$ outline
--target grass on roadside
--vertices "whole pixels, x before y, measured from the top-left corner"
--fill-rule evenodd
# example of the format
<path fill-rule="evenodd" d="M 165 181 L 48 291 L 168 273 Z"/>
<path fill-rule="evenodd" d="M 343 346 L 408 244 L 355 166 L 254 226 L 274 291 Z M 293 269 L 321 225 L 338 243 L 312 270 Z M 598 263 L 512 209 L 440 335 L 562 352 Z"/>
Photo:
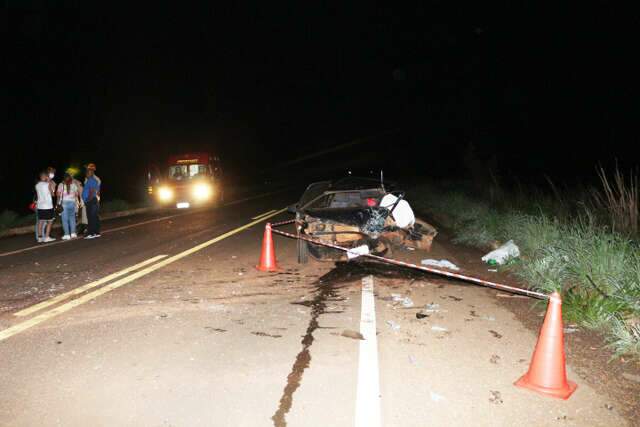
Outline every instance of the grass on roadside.
<path fill-rule="evenodd" d="M 577 323 L 586 328 L 605 332 L 616 355 L 630 355 L 640 360 L 640 244 L 638 233 L 637 179 L 627 186 L 618 173 L 614 190 L 604 179 L 601 194 L 592 189 L 590 199 L 569 199 L 556 190 L 554 198 L 541 195 L 527 199 L 516 196 L 510 197 L 505 191 L 493 190 L 483 199 L 475 191 L 427 186 L 416 190 L 411 200 L 416 207 L 433 215 L 454 231 L 454 242 L 489 250 L 498 243 L 513 239 L 520 248 L 522 256 L 509 267 L 530 287 L 546 292 L 557 290 L 563 294 L 564 317 L 568 322 Z M 501 192 L 500 202 L 490 203 L 491 195 Z"/>

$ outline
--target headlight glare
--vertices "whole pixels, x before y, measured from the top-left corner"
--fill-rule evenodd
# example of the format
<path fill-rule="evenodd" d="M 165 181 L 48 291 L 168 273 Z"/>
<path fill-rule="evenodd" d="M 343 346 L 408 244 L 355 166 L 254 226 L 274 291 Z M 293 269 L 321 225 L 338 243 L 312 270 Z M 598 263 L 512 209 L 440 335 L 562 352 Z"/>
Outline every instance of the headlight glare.
<path fill-rule="evenodd" d="M 193 188 L 193 196 L 198 200 L 205 200 L 211 197 L 212 193 L 212 189 L 211 185 L 202 183 L 198 183 L 200 184 L 196 184 Z"/>
<path fill-rule="evenodd" d="M 172 189 L 171 189 L 167 187 L 160 187 L 158 190 L 158 197 L 160 201 L 168 201 L 172 200 L 174 195 Z"/>

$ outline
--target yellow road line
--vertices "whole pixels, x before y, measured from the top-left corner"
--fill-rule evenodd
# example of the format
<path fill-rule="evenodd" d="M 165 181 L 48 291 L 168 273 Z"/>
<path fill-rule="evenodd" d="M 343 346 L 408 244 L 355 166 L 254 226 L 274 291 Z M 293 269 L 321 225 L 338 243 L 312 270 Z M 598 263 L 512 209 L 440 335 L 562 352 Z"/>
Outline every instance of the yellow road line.
<path fill-rule="evenodd" d="M 67 292 L 26 308 L 13 314 L 19 317 L 26 316 L 62 301 L 72 296 L 77 295 L 97 286 L 101 285 L 133 271 L 148 265 L 168 256 L 169 255 L 160 255 L 111 274 L 93 282 L 84 285 Z"/>
<path fill-rule="evenodd" d="M 265 219 L 275 216 L 286 211 L 286 207 L 273 213 L 266 217 L 251 222 L 193 247 L 178 254 L 165 259 L 144 269 L 109 284 L 103 287 L 59 306 L 23 322 L 16 324 L 4 330 L 0 331 L 0 341 L 4 340 L 10 337 L 68 311 L 75 307 L 92 300 L 99 296 L 111 291 L 157 270 L 227 238 L 258 224 Z"/>
<path fill-rule="evenodd" d="M 261 218 L 274 212 L 276 211 L 274 210 L 270 210 L 270 211 L 260 214 L 251 218 L 253 220 L 261 219 Z"/>

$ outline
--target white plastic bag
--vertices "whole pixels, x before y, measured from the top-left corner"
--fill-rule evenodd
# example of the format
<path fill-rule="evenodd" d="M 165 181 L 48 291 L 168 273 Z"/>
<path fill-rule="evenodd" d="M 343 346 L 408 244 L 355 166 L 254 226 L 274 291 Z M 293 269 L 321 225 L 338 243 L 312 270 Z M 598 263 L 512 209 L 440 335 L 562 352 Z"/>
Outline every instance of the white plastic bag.
<path fill-rule="evenodd" d="M 399 201 L 391 213 L 396 225 L 401 228 L 406 228 L 414 225 L 415 221 L 415 217 L 412 209 L 407 201 L 403 199 Z M 397 202 L 398 198 L 392 194 L 386 194 L 382 199 L 379 206 L 386 208 L 390 208 Z"/>
<path fill-rule="evenodd" d="M 423 259 L 421 262 L 422 265 L 439 267 L 444 268 L 450 269 L 456 271 L 460 270 L 459 269 L 456 265 L 445 259 L 439 260 L 440 261 L 433 259 Z"/>
<path fill-rule="evenodd" d="M 482 257 L 482 261 L 487 262 L 491 259 L 495 260 L 497 264 L 502 265 L 510 258 L 515 257 L 519 257 L 520 253 L 518 246 L 512 241 L 514 240 L 510 240 L 495 250 L 490 252 Z"/>
<path fill-rule="evenodd" d="M 369 254 L 369 247 L 366 245 L 362 245 L 351 249 L 347 251 L 347 256 L 349 260 L 356 258 L 362 255 Z"/>

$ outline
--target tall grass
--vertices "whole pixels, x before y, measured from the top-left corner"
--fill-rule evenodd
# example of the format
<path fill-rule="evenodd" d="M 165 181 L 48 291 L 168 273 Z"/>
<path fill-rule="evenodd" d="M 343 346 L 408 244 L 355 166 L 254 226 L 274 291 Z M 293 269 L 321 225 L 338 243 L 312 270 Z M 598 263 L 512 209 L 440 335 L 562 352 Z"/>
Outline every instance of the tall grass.
<path fill-rule="evenodd" d="M 586 328 L 603 331 L 610 341 L 610 345 L 616 355 L 632 355 L 640 360 L 640 243 L 638 239 L 638 188 L 637 175 L 625 180 L 617 170 L 611 182 L 600 168 L 599 173 L 603 188 L 582 194 L 583 199 L 568 195 L 555 187 L 549 195 L 521 190 L 513 194 L 500 190 L 489 191 L 483 199 L 475 188 L 471 193 L 462 186 L 454 190 L 429 187 L 414 192 L 411 202 L 420 209 L 432 213 L 454 231 L 454 241 L 489 250 L 497 243 L 513 239 L 520 248 L 522 255 L 511 268 L 530 287 L 546 292 L 559 291 L 563 294 L 565 318 Z M 491 195 L 499 192 L 503 195 L 499 201 L 491 203 Z"/>
<path fill-rule="evenodd" d="M 626 180 L 623 175 L 617 167 L 611 180 L 601 166 L 597 171 L 602 184 L 602 189 L 592 191 L 592 201 L 596 210 L 607 212 L 612 227 L 615 231 L 635 236 L 637 236 L 640 228 L 640 199 L 638 173 L 631 172 Z"/>

